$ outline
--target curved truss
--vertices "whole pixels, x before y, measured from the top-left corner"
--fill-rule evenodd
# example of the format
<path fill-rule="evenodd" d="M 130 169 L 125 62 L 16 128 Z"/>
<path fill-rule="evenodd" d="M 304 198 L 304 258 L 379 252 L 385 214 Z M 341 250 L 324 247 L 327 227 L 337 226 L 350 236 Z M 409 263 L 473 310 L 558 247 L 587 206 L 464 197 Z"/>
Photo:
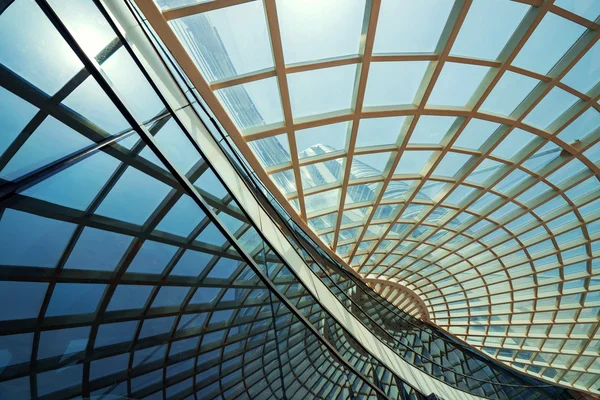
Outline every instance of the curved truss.
<path fill-rule="evenodd" d="M 100 2 L 20 0 L 0 6 L 0 28 L 3 50 L 0 56 L 0 111 L 4 129 L 0 146 L 0 398 L 43 399 L 124 397 L 172 399 L 239 398 L 420 398 L 424 397 L 357 345 L 345 342 L 350 335 L 321 305 L 265 241 L 226 187 L 143 68 Z M 324 328 L 342 333 L 334 345 L 322 336 Z M 96 41 L 90 44 L 88 27 L 95 27 Z M 46 41 L 37 47 L 40 36 Z"/>
<path fill-rule="evenodd" d="M 386 280 L 368 279 L 364 279 L 364 282 L 376 292 L 400 309 L 413 317 L 426 321 L 430 319 L 428 310 L 425 304 L 419 296 L 404 286 Z"/>
<path fill-rule="evenodd" d="M 270 0 L 251 4 L 246 1 L 217 1 L 184 7 L 162 0 L 163 16 L 148 18 L 205 100 L 260 176 L 297 210 L 298 216 L 333 250 L 365 278 L 401 283 L 419 295 L 427 306 L 431 321 L 507 364 L 550 381 L 596 391 L 600 374 L 598 327 L 599 296 L 594 258 L 596 252 L 600 125 L 597 61 L 600 35 L 596 9 L 572 6 L 566 1 L 495 2 L 496 10 L 514 13 L 501 45 L 480 26 L 482 43 L 495 43 L 498 52 L 478 58 L 478 47 L 455 54 L 455 45 L 473 32 L 473 18 L 491 18 L 490 2 L 472 0 L 424 3 L 419 11 L 440 23 L 425 28 L 437 32 L 437 43 L 420 53 L 377 53 L 378 32 L 389 32 L 385 16 L 407 10 L 409 2 L 392 4 L 391 0 L 343 3 L 349 9 L 364 4 L 356 37 L 356 54 L 333 54 L 286 64 L 286 57 L 307 49 L 291 47 L 285 12 L 302 11 L 299 3 Z M 208 51 L 234 52 L 230 36 L 208 50 L 194 44 L 210 40 L 211 32 L 240 31 L 233 9 L 259 26 L 256 49 L 270 52 L 259 70 L 235 70 L 247 60 L 224 62 L 218 71 L 208 60 Z M 350 76 L 348 98 L 325 113 L 303 111 L 315 99 L 298 97 L 298 84 L 315 82 L 314 96 L 328 96 L 337 88 L 326 83 L 334 77 Z M 415 88 L 409 101 L 399 102 L 377 97 L 377 79 L 392 83 L 392 70 L 410 66 L 423 66 L 414 79 Z M 395 131 L 386 133 L 380 125 L 370 136 L 392 136 L 390 142 L 369 144 L 360 127 L 395 119 L 399 122 Z M 342 13 L 323 8 L 327 23 L 344 33 L 348 19 L 334 17 Z M 317 141 L 300 149 L 310 131 L 329 141 L 328 132 L 341 132 L 333 145 Z M 266 115 L 259 102 L 268 100 L 282 112 Z M 552 35 L 551 25 L 560 33 L 555 42 L 542 40 Z M 210 35 L 196 26 L 202 24 L 212 27 Z M 299 12 L 297 17 L 305 23 L 311 19 Z M 257 96 L 257 88 L 270 95 Z M 440 9 L 447 12 L 436 20 Z"/>

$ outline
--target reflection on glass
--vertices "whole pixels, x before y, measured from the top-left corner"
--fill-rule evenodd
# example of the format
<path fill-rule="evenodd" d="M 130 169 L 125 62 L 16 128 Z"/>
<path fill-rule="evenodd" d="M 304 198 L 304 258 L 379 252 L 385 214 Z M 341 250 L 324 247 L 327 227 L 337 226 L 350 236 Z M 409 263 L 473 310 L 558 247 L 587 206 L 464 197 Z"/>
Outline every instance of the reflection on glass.
<path fill-rule="evenodd" d="M 192 15 L 171 21 L 171 27 L 205 78 L 211 82 L 230 78 L 265 69 L 273 66 L 268 28 L 266 23 L 264 6 L 262 0 L 240 4 L 232 7 L 225 7 L 204 13 Z M 177 6 L 178 1 L 161 0 L 162 5 L 170 7 Z"/>

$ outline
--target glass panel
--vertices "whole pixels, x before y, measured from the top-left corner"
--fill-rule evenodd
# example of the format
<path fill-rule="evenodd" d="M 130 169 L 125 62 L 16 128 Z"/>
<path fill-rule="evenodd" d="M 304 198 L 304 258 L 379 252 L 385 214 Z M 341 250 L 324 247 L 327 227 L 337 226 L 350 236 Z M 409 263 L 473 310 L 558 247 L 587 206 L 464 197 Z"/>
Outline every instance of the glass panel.
<path fill-rule="evenodd" d="M 511 159 L 530 142 L 537 136 L 523 130 L 517 128 L 512 131 L 494 150 L 492 153 L 493 155 L 507 159 Z"/>
<path fill-rule="evenodd" d="M 558 157 L 559 157 L 561 150 L 562 149 L 553 143 L 548 143 L 539 150 L 532 156 L 523 163 L 524 167 L 532 171 L 536 172 L 547 165 Z"/>
<path fill-rule="evenodd" d="M 382 0 L 374 45 L 373 53 L 415 53 L 434 52 L 445 24 L 453 5 L 453 0 L 436 0 L 425 2 L 419 2 L 408 0 Z"/>
<path fill-rule="evenodd" d="M 273 67 L 273 61 L 268 30 L 263 3 L 259 1 L 240 4 L 182 18 L 171 22 L 171 27 L 207 81 L 211 82 L 230 78 Z"/>
<path fill-rule="evenodd" d="M 525 69 L 542 74 L 548 73 L 551 69 L 585 31 L 584 27 L 552 13 L 547 13 L 534 32 L 514 60 L 513 65 Z"/>
<path fill-rule="evenodd" d="M 290 193 L 296 192 L 297 188 L 295 182 L 294 176 L 292 170 L 287 170 L 279 172 L 270 175 L 271 178 L 275 183 L 277 187 L 282 193 L 286 195 Z"/>
<path fill-rule="evenodd" d="M 359 46 L 362 32 L 363 18 L 365 7 L 365 0 L 361 0 L 349 2 L 342 0 L 335 0 L 324 3 L 317 0 L 277 0 L 277 12 L 285 61 L 288 64 L 358 54 Z"/>
<path fill-rule="evenodd" d="M 112 296 L 106 311 L 112 311 L 136 309 L 144 308 L 146 304 L 151 292 L 154 288 L 153 286 L 131 285 L 120 284 L 117 287 Z"/>
<path fill-rule="evenodd" d="M 471 5 L 451 51 L 451 54 L 466 57 L 495 60 L 498 56 L 529 9 L 529 6 L 515 2 L 492 1 L 486 0 L 475 0 Z"/>
<path fill-rule="evenodd" d="M 126 321 L 128 322 L 123 322 L 107 324 L 103 324 L 99 326 L 97 335 L 94 344 L 96 348 L 110 345 L 118 343 L 128 342 L 132 340 L 137 329 L 138 323 L 137 321 Z"/>
<path fill-rule="evenodd" d="M 418 121 L 409 140 L 409 144 L 439 144 L 450 129 L 456 119 L 455 117 L 435 116 L 421 116 Z"/>
<path fill-rule="evenodd" d="M 220 288 L 203 287 L 198 289 L 190 301 L 190 304 L 198 304 L 209 303 L 215 300 L 221 290 Z M 202 318 L 195 317 L 194 320 L 198 326 L 203 324 L 204 322 Z M 183 325 L 181 321 L 179 329 L 182 329 Z M 187 327 L 189 328 L 193 327 L 188 324 Z M 184 320 L 182 317 L 182 321 Z"/>
<path fill-rule="evenodd" d="M 468 176 L 467 181 L 481 184 L 485 182 L 489 178 L 497 172 L 505 164 L 487 159 L 486 159 Z"/>
<path fill-rule="evenodd" d="M 213 255 L 192 250 L 187 250 L 177 263 L 171 272 L 169 276 L 190 276 L 197 277 L 202 273 L 208 264 L 213 259 Z"/>
<path fill-rule="evenodd" d="M 370 65 L 363 107 L 413 104 L 415 101 L 415 97 L 429 63 L 427 62 L 410 62 L 375 62 Z"/>
<path fill-rule="evenodd" d="M 10 209 L 5 209 L 0 218 L 0 264 L 12 266 L 25 266 L 49 268 L 55 268 L 76 226 L 68 223 Z"/>
<path fill-rule="evenodd" d="M 188 237 L 192 232 L 200 223 L 205 217 L 205 215 L 201 210 L 193 199 L 187 195 L 183 195 L 175 204 L 161 221 L 156 228 L 156 230 L 167 232 L 176 235 L 184 237 Z"/>
<path fill-rule="evenodd" d="M 0 63 L 50 95 L 53 95 L 71 79 L 83 66 L 77 57 L 54 28 L 33 0 L 14 1 L 0 16 L 0 35 L 3 39 L 0 45 Z"/>
<path fill-rule="evenodd" d="M 0 86 L 0 119 L 3 124 L 3 135 L 0 136 L 0 154 L 1 156 L 26 125 L 34 116 L 38 109 Z"/>
<path fill-rule="evenodd" d="M 432 175 L 436 175 L 450 177 L 454 177 L 455 175 L 464 165 L 467 162 L 471 159 L 470 155 L 456 153 L 452 152 L 448 152 L 443 158 L 434 171 Z"/>
<path fill-rule="evenodd" d="M 331 213 L 326 215 L 308 220 L 309 225 L 316 231 L 331 228 L 335 226 L 337 219 L 337 212 Z"/>
<path fill-rule="evenodd" d="M 114 134 L 129 128 L 129 125 L 123 116 L 94 79 L 88 78 L 72 92 L 67 97 L 62 104 L 74 111 L 109 133 Z"/>
<path fill-rule="evenodd" d="M 120 355 L 109 357 L 94 361 L 91 363 L 90 372 L 90 379 L 96 379 L 109 375 L 122 372 L 128 368 L 129 360 L 129 354 L 120 354 Z"/>
<path fill-rule="evenodd" d="M 597 62 L 597 61 L 600 56 L 600 42 L 597 42 L 575 65 L 565 76 L 562 80 L 562 82 L 570 86 L 583 93 L 586 93 L 594 87 L 600 80 L 600 67 Z"/>
<path fill-rule="evenodd" d="M 55 285 L 45 316 L 48 317 L 68 315 L 94 313 L 97 309 L 98 305 L 107 285 L 102 284 L 64 283 L 63 283 L 59 283 Z"/>
<path fill-rule="evenodd" d="M 163 10 L 167 10 L 186 6 L 208 2 L 214 0 L 155 0 L 155 3 Z"/>
<path fill-rule="evenodd" d="M 422 187 L 419 191 L 417 198 L 424 200 L 433 201 L 437 198 L 436 197 L 440 192 L 446 185 L 446 183 L 434 182 L 428 182 L 422 186 Z M 403 213 L 402 218 L 408 218 Z"/>
<path fill-rule="evenodd" d="M 517 107 L 531 92 L 537 85 L 539 81 L 535 79 L 519 74 L 507 70 L 500 79 L 483 104 L 481 108 L 484 110 L 503 115 L 510 115 Z"/>
<path fill-rule="evenodd" d="M 156 209 L 162 200 L 170 190 L 170 187 L 159 181 L 154 179 L 134 168 L 129 167 L 123 174 L 98 208 L 95 213 L 139 225 L 144 224 L 148 218 Z"/>
<path fill-rule="evenodd" d="M 343 159 L 338 159 L 304 166 L 300 167 L 300 176 L 301 174 L 303 188 L 306 189 L 332 183 L 340 180 L 343 173 L 342 166 L 343 168 Z"/>
<path fill-rule="evenodd" d="M 573 160 L 568 163 L 547 177 L 548 181 L 557 186 L 563 183 L 568 179 L 573 177 L 575 175 L 581 175 L 587 172 L 588 170 L 587 166 L 578 160 Z"/>
<path fill-rule="evenodd" d="M 126 271 L 129 273 L 134 273 L 161 274 L 164 269 L 175 253 L 177 249 L 177 247 L 162 243 L 146 240 Z"/>
<path fill-rule="evenodd" d="M 226 240 L 222 233 L 218 229 L 213 223 L 211 223 L 205 227 L 196 240 L 199 242 L 211 244 L 215 246 L 221 247 L 225 244 Z"/>
<path fill-rule="evenodd" d="M 74 0 L 51 0 L 49 3 L 65 24 L 69 30 L 89 57 L 97 57 L 105 47 L 107 47 L 116 36 L 108 23 L 93 3 Z"/>
<path fill-rule="evenodd" d="M 600 14 L 600 3 L 594 0 L 556 0 L 554 4 L 558 6 L 592 21 L 596 20 Z"/>
<path fill-rule="evenodd" d="M 221 258 L 212 268 L 210 272 L 207 276 L 209 278 L 228 279 L 232 277 L 234 272 L 239 268 L 240 264 L 239 262 L 234 260 L 225 258 Z"/>
<path fill-rule="evenodd" d="M 500 124 L 480 119 L 474 119 L 476 118 L 470 120 L 466 127 L 463 130 L 453 145 L 455 147 L 460 147 L 477 150 L 478 150 L 484 142 L 496 131 Z"/>
<path fill-rule="evenodd" d="M 466 106 L 472 96 L 477 95 L 475 91 L 490 68 L 472 65 L 455 63 L 445 63 L 427 103 L 433 105 L 456 106 Z"/>
<path fill-rule="evenodd" d="M 102 68 L 113 85 L 115 90 L 119 95 L 134 117 L 138 119 L 141 124 L 153 118 L 164 109 L 164 105 L 159 98 L 127 52 L 125 48 L 122 48 L 112 55 L 102 64 Z"/>
<path fill-rule="evenodd" d="M 356 72 L 356 65 L 347 65 L 345 66 L 335 67 L 303 72 L 288 75 L 288 81 L 292 111 L 294 119 L 309 116 L 343 110 L 349 110 L 352 105 L 352 97 Z"/>
<path fill-rule="evenodd" d="M 98 152 L 60 172 L 23 191 L 22 194 L 42 200 L 68 207 L 83 210 L 87 209 L 91 203 L 96 197 L 120 164 L 119 161 L 101 152 Z"/>
<path fill-rule="evenodd" d="M 387 153 L 379 153 L 360 155 L 355 155 L 352 161 L 351 172 L 351 178 L 363 178 L 377 176 L 381 176 L 384 171 L 392 153 Z"/>
<path fill-rule="evenodd" d="M 28 282 L 20 282 L 0 281 L 0 321 L 27 319 L 33 319 L 37 318 L 45 296 L 48 283 Z"/>
<path fill-rule="evenodd" d="M 164 358 L 165 346 L 156 347 L 136 351 L 133 366 L 138 367 L 142 366 L 145 364 L 149 364 L 156 360 Z M 150 386 L 151 384 L 160 382 L 162 379 L 163 370 L 159 368 L 159 370 L 151 372 L 133 379 L 131 382 L 131 390 L 134 391 Z"/>
<path fill-rule="evenodd" d="M 558 137 L 569 144 L 577 140 L 582 141 L 597 128 L 600 127 L 600 113 L 593 108 L 587 110 L 558 134 Z"/>
<path fill-rule="evenodd" d="M 360 120 L 355 146 L 356 147 L 361 147 L 396 144 L 400 132 L 407 117 L 388 117 L 386 118 L 364 118 Z"/>
<path fill-rule="evenodd" d="M 152 308 L 153 307 L 180 306 L 190 289 L 186 287 L 162 286 L 156 296 L 152 304 Z"/>
<path fill-rule="evenodd" d="M 29 362 L 33 343 L 33 333 L 27 333 L 23 334 L 17 334 L 0 336 L 0 373 L 8 366 Z"/>
<path fill-rule="evenodd" d="M 243 131 L 255 130 L 266 125 L 279 124 L 283 121 L 283 113 L 277 80 L 273 77 L 244 84 L 225 88 L 215 91 L 222 105 L 238 128 Z"/>
<path fill-rule="evenodd" d="M 139 338 L 146 338 L 151 336 L 155 336 L 162 335 L 169 333 L 172 327 L 175 320 L 175 316 L 169 316 L 171 317 L 153 318 L 144 320 L 139 336 Z"/>
<path fill-rule="evenodd" d="M 0 389 L 10 397 L 21 399 L 27 399 L 31 398 L 30 391 L 30 380 L 28 376 L 0 382 Z"/>
<path fill-rule="evenodd" d="M 306 212 L 309 213 L 325 209 L 331 207 L 337 207 L 339 202 L 340 190 L 338 189 L 335 189 L 313 195 L 305 196 L 305 202 Z"/>
<path fill-rule="evenodd" d="M 445 203 L 457 206 L 473 192 L 476 189 L 474 188 L 463 185 L 459 185 L 453 190 L 449 196 L 447 196 L 444 202 Z"/>
<path fill-rule="evenodd" d="M 132 241 L 131 237 L 115 233 L 87 227 L 83 231 L 69 257 L 64 268 L 70 269 L 108 271 L 113 271 L 116 267 Z"/>
<path fill-rule="evenodd" d="M 559 88 L 553 88 L 531 112 L 525 117 L 524 122 L 540 128 L 546 128 L 554 121 L 558 118 L 570 107 L 578 100 L 578 98 L 567 92 Z"/>
<path fill-rule="evenodd" d="M 173 118 L 157 121 L 156 126 L 161 128 L 154 137 L 157 143 L 168 159 L 185 175 L 195 165 L 201 160 L 199 153 L 193 146 Z"/>
<path fill-rule="evenodd" d="M 211 169 L 207 169 L 194 183 L 195 186 L 200 188 L 204 195 L 208 194 L 209 195 L 217 198 L 222 199 L 229 194 L 228 192 Z"/>
<path fill-rule="evenodd" d="M 0 173 L 0 177 L 7 180 L 15 180 L 33 171 L 74 153 L 94 143 L 52 117 L 47 117 L 37 128 Z"/>
<path fill-rule="evenodd" d="M 295 131 L 298 153 L 300 159 L 307 157 L 323 154 L 330 152 L 344 149 L 346 145 L 346 140 L 349 124 L 348 122 L 334 124 L 321 126 L 313 128 Z"/>
<path fill-rule="evenodd" d="M 37 355 L 38 360 L 51 357 L 62 356 L 61 359 L 64 360 L 68 355 L 80 352 L 85 351 L 87 345 L 90 332 L 90 327 L 80 327 L 76 328 L 62 329 L 42 332 L 40 336 Z"/>
<path fill-rule="evenodd" d="M 37 389 L 38 395 L 42 396 L 51 393 L 73 386 L 79 386 L 82 380 L 83 368 L 82 364 L 63 367 L 59 369 L 37 374 Z"/>
<path fill-rule="evenodd" d="M 291 161 L 288 142 L 288 138 L 286 134 L 252 141 L 247 143 L 263 166 L 267 168 L 273 166 L 285 163 Z"/>
<path fill-rule="evenodd" d="M 515 170 L 502 180 L 494 186 L 495 190 L 505 194 L 510 192 L 513 189 L 520 184 L 526 179 L 531 176 L 520 170 Z"/>
<path fill-rule="evenodd" d="M 173 342 L 169 351 L 169 355 L 170 359 L 175 354 L 184 352 L 190 350 L 195 349 L 197 345 L 199 338 L 195 337 L 190 338 Z"/>
<path fill-rule="evenodd" d="M 393 174 L 419 174 L 423 169 L 427 163 L 430 157 L 434 153 L 431 151 L 404 151 L 401 155 L 400 160 Z"/>

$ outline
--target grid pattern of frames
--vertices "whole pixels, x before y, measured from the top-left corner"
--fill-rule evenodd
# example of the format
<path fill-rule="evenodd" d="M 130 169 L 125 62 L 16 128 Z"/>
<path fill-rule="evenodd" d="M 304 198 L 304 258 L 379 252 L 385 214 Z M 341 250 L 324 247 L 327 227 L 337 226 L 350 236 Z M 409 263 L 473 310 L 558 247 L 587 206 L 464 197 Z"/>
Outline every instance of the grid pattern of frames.
<path fill-rule="evenodd" d="M 427 324 L 398 309 L 369 289 L 362 280 L 350 274 L 344 266 L 333 259 L 311 238 L 310 231 L 304 231 L 287 212 L 260 179 L 234 144 L 229 140 L 227 134 L 211 116 L 189 80 L 179 66 L 166 56 L 167 63 L 179 80 L 183 90 L 188 94 L 192 106 L 208 127 L 212 127 L 212 133 L 237 170 L 239 176 L 243 178 L 269 216 L 274 219 L 277 225 L 287 227 L 282 231 L 313 271 L 326 285 L 346 309 L 393 351 L 410 364 L 438 380 L 471 394 L 496 399 L 512 398 L 530 400 L 536 398 L 569 399 L 583 397 L 581 393 L 563 390 L 559 387 L 543 383 L 517 373 L 475 352 L 467 345 L 458 342 L 439 328 Z M 168 54 L 168 49 L 158 41 L 158 46 Z M 155 33 L 148 29 L 148 34 L 156 40 Z M 148 24 L 139 14 L 140 22 L 144 25 Z"/>
<path fill-rule="evenodd" d="M 473 0 L 411 2 L 387 0 L 323 2 L 283 0 L 217 1 L 190 5 L 178 0 L 156 0 L 162 11 L 157 17 L 149 5 L 138 4 L 232 138 L 271 188 L 278 188 L 277 197 L 291 205 L 322 241 L 367 279 L 387 280 L 408 287 L 425 302 L 432 322 L 509 365 L 550 381 L 598 392 L 600 374 L 598 316 L 600 296 L 595 258 L 598 233 L 599 87 L 598 3 L 542 0 L 499 1 Z"/>
<path fill-rule="evenodd" d="M 112 398 L 122 396 L 147 399 L 270 398 L 398 398 L 416 400 L 425 398 L 370 355 L 322 307 L 256 231 L 144 73 L 128 46 L 107 21 L 105 10 L 97 2 L 17 0 L 0 8 L 0 115 L 4 132 L 0 138 L 0 397 L 13 399 Z"/>

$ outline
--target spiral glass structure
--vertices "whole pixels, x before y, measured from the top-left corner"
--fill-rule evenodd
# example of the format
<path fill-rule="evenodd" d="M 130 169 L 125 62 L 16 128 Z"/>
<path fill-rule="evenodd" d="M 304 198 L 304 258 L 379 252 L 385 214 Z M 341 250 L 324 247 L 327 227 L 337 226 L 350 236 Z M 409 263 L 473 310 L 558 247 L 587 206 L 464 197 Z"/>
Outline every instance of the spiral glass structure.
<path fill-rule="evenodd" d="M 14 399 L 243 399 L 565 399 L 593 398 L 600 390 L 600 290 L 596 257 L 600 235 L 600 113 L 600 2 L 559 0 L 319 0 L 7 0 L 0 5 L 0 398 Z"/>

